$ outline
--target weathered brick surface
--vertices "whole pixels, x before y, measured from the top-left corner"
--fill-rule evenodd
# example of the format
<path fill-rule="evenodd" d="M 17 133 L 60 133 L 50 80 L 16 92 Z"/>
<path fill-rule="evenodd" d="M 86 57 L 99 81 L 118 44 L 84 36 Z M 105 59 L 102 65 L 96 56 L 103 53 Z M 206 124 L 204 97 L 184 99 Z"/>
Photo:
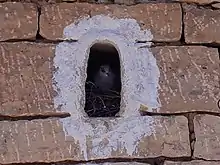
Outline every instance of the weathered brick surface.
<path fill-rule="evenodd" d="M 173 1 L 180 2 L 192 3 L 196 3 L 204 5 L 205 4 L 209 4 L 215 2 L 220 2 L 220 0 L 175 0 Z"/>
<path fill-rule="evenodd" d="M 194 126 L 196 139 L 195 146 L 194 156 L 196 157 L 205 159 L 210 160 L 220 160 L 220 139 L 219 141 L 220 133 L 220 117 L 209 115 L 196 115 L 194 121 Z"/>
<path fill-rule="evenodd" d="M 220 2 L 220 0 L 113 0 L 115 1 L 111 0 L 77 0 L 79 1 L 75 0 L 13 0 L 14 1 L 21 2 L 19 1 L 26 2 L 31 2 L 36 3 L 40 5 L 43 5 L 47 3 L 53 3 L 70 2 L 82 2 L 97 3 L 101 3 L 110 4 L 114 3 L 117 4 L 121 4 L 130 5 L 140 3 L 150 3 L 154 2 L 158 3 L 165 2 L 167 3 L 172 2 L 180 2 L 185 3 L 183 2 L 190 3 L 195 3 L 203 5 L 210 4 L 216 2 Z M 0 0 L 0 2 L 3 2 L 10 1 L 8 2 L 12 1 L 12 0 Z"/>
<path fill-rule="evenodd" d="M 194 161 L 184 162 L 177 162 L 165 161 L 164 165 L 219 165 L 220 163 L 220 162 L 212 161 L 204 161 L 200 160 L 202 161 L 198 160 L 192 160 Z"/>
<path fill-rule="evenodd" d="M 57 119 L 44 119 L 46 120 L 18 121 L 0 121 L 0 141 L 1 145 L 0 152 L 0 162 L 4 164 L 8 163 L 29 162 L 46 162 L 66 160 L 66 159 L 73 160 L 83 160 L 85 159 L 81 152 L 81 147 L 78 142 L 73 139 L 78 136 L 77 134 L 72 137 L 68 136 L 65 137 L 61 122 Z M 162 156 L 176 157 L 179 156 L 190 156 L 190 151 L 187 119 L 182 116 L 177 117 L 154 117 L 155 121 L 155 131 L 152 135 L 143 137 L 134 153 L 132 157 L 135 158 L 142 158 Z M 124 158 L 130 158 L 120 144 L 111 152 L 111 155 L 99 156 L 92 154 L 92 144 L 90 140 L 96 137 L 88 137 L 86 145 L 89 147 L 87 155 L 89 160 L 103 158 L 115 158 L 119 157 Z M 104 132 L 109 131 L 114 128 L 109 127 L 109 122 L 117 122 L 118 119 L 111 120 L 105 119 L 105 123 L 102 128 Z M 94 118 L 94 123 L 99 121 Z M 99 145 L 102 146 L 102 140 Z M 95 127 L 96 123 L 92 126 Z"/>
<path fill-rule="evenodd" d="M 121 4 L 130 5 L 134 5 L 135 4 L 135 0 L 114 0 L 114 3 L 117 4 Z"/>
<path fill-rule="evenodd" d="M 220 3 L 214 3 L 216 4 L 212 4 L 212 7 L 220 9 Z"/>
<path fill-rule="evenodd" d="M 36 33 L 37 35 L 38 23 L 37 8 L 34 4 L 28 3 L 19 3 L 8 2 L 0 4 L 0 23 L 1 21 L 0 28 L 0 41 L 3 41 L 13 39 L 35 39 Z"/>
<path fill-rule="evenodd" d="M 122 18 L 133 18 L 137 20 L 140 24 L 143 29 L 150 29 L 154 37 L 153 40 L 158 41 L 178 41 L 181 36 L 181 20 L 182 18 L 180 4 L 167 4 L 163 3 L 157 4 L 141 4 L 133 6 L 109 5 L 84 4 L 75 3 L 73 4 L 68 4 L 60 3 L 62 4 L 47 5 L 42 8 L 42 13 L 40 19 L 40 34 L 45 38 L 53 40 L 62 39 L 63 35 L 63 31 L 66 26 L 78 20 L 81 15 L 81 17 L 90 15 L 92 16 L 102 14 L 109 15 L 113 17 Z"/>
<path fill-rule="evenodd" d="M 130 162 L 107 162 L 105 163 L 96 163 L 92 164 L 94 163 L 90 163 L 76 164 L 79 165 L 151 165 L 147 163 Z"/>
<path fill-rule="evenodd" d="M 157 63 L 160 69 L 160 99 L 162 106 L 159 112 L 170 113 L 196 111 L 207 111 L 218 112 L 220 111 L 217 106 L 217 102 L 220 97 L 220 93 L 219 72 L 220 69 L 219 64 L 218 53 L 217 49 L 200 46 L 172 46 L 168 47 L 157 47 L 152 49 L 152 51 L 155 56 L 157 60 Z"/>
<path fill-rule="evenodd" d="M 54 54 L 54 46 L 50 44 L 42 44 L 20 43 L 2 43 L 0 46 L 0 114 L 5 115 L 18 115 L 35 113 L 39 113 L 49 111 L 53 111 L 53 104 L 52 99 L 54 95 L 52 88 L 52 62 Z"/>
<path fill-rule="evenodd" d="M 184 11 L 185 12 L 184 17 L 184 23 L 185 27 L 184 31 L 185 37 L 185 41 L 188 43 L 220 43 L 220 10 L 204 9 L 200 9 L 195 6 L 189 5 L 183 5 Z"/>
<path fill-rule="evenodd" d="M 204 111 L 219 112 L 217 105 L 217 101 L 220 97 L 219 78 L 219 71 L 218 54 L 217 49 L 197 46 L 192 46 L 188 47 L 160 47 L 152 48 L 153 53 L 157 59 L 157 63 L 160 69 L 160 99 L 162 106 L 159 112 L 168 113 L 195 111 Z M 39 113 L 44 114 L 47 112 L 55 112 L 53 105 L 53 97 L 57 94 L 53 91 L 52 84 L 53 61 L 55 50 L 55 45 L 49 44 L 14 43 L 13 43 L 2 43 L 0 46 L 0 96 L 0 114 L 3 115 L 18 116 L 26 114 Z"/>
<path fill-rule="evenodd" d="M 100 14 L 107 14 L 114 17 L 121 18 L 133 18 L 137 20 L 140 24 L 143 29 L 148 29 L 152 32 L 154 41 L 177 41 L 180 39 L 181 35 L 181 20 L 182 18 L 181 13 L 181 9 L 179 4 L 173 4 L 159 3 L 157 4 L 140 4 L 133 6 L 128 7 L 112 5 L 110 6 L 94 6 L 93 10 L 91 12 L 91 16 L 97 15 Z"/>
<path fill-rule="evenodd" d="M 71 4 L 67 3 L 62 3 L 58 4 L 48 5 L 42 6 L 41 13 L 42 13 L 40 19 L 40 34 L 44 37 L 51 40 L 56 40 L 63 39 L 63 31 L 65 27 L 81 18 L 90 16 L 89 15 L 89 13 L 91 9 L 91 5 L 86 3 L 75 3 Z"/>

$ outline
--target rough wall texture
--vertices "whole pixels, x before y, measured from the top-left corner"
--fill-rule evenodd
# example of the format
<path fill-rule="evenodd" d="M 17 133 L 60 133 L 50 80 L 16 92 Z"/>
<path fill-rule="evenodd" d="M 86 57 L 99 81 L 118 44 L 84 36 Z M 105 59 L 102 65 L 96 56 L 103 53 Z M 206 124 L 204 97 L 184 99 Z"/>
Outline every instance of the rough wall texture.
<path fill-rule="evenodd" d="M 8 122 L 10 121 L 1 121 L 1 135 L 2 137 L 0 143 L 2 144 L 1 155 L 1 159 L 0 159 L 2 163 L 9 163 L 26 162 L 27 160 L 31 162 L 46 162 L 66 160 L 72 160 L 77 161 L 84 160 L 84 158 L 80 151 L 80 147 L 77 143 L 73 138 L 66 138 L 62 129 L 62 123 L 60 123 L 58 119 L 46 119 L 42 120 L 22 121 Z M 175 157 L 182 156 L 190 156 L 190 149 L 188 136 L 187 119 L 184 117 L 178 117 L 174 118 L 164 117 L 156 117 L 157 122 L 154 124 L 157 125 L 155 134 L 151 136 L 142 139 L 137 149 L 135 154 L 133 154 L 133 158 L 155 157 L 162 156 L 171 156 Z M 123 148 L 118 148 L 119 150 L 108 157 L 94 155 L 92 147 L 88 152 L 89 156 L 89 160 L 97 159 L 116 158 L 125 158 L 129 159 L 130 156 L 126 154 Z M 110 126 L 106 127 L 111 130 Z M 9 135 L 12 138 L 8 139 Z"/>
<path fill-rule="evenodd" d="M 132 18 L 137 19 L 143 29 L 150 29 L 153 34 L 153 40 L 158 41 L 176 41 L 180 40 L 181 34 L 181 23 L 182 17 L 181 12 L 181 8 L 179 4 L 140 4 L 135 6 L 131 6 L 125 7 L 127 6 L 113 5 L 97 5 L 77 3 L 71 4 L 64 4 L 63 3 L 59 4 L 49 5 L 42 7 L 41 22 L 40 26 L 41 26 L 40 33 L 44 37 L 48 39 L 53 40 L 62 39 L 63 28 L 71 22 L 77 21 L 81 17 L 91 15 L 89 16 L 93 16 L 102 14 L 109 15 L 113 17 L 122 18 Z M 50 26 L 47 24 L 52 24 Z"/>
<path fill-rule="evenodd" d="M 35 4 L 23 3 L 13 3 L 8 2 L 0 4 L 0 16 L 1 14 L 0 20 L 2 23 L 0 27 L 0 41 L 10 40 L 17 39 L 29 39 L 33 40 L 35 39 L 38 28 L 38 15 L 37 8 Z"/>
<path fill-rule="evenodd" d="M 63 1 L 25 1 L 9 2 L 0 1 L 0 120 L 0 164 L 42 162 L 64 162 L 68 160 L 82 164 L 87 164 L 83 161 L 91 161 L 95 164 L 121 164 L 182 165 L 190 164 L 195 165 L 211 165 L 220 164 L 219 134 L 220 90 L 220 62 L 219 58 L 220 40 L 220 18 L 219 1 L 205 0 L 178 0 L 159 3 L 149 3 L 145 1 L 96 1 L 100 4 L 82 2 L 68 1 L 68 3 L 60 3 Z M 160 71 L 159 88 L 159 99 L 162 107 L 152 112 L 147 111 L 146 107 L 142 109 L 144 115 L 150 117 L 155 121 L 151 124 L 155 127 L 154 133 L 148 136 L 144 136 L 140 139 L 134 152 L 130 156 L 120 143 L 115 150 L 108 156 L 94 153 L 92 146 L 92 140 L 87 140 L 87 159 L 85 159 L 81 144 L 70 136 L 66 136 L 60 118 L 69 115 L 54 108 L 53 97 L 57 94 L 53 89 L 52 77 L 55 70 L 53 63 L 56 45 L 66 39 L 63 35 L 64 28 L 71 23 L 78 23 L 81 17 L 91 17 L 102 14 L 114 18 L 132 18 L 138 21 L 141 29 L 149 29 L 153 36 L 150 50 L 154 56 Z M 117 119 L 107 120 L 99 119 L 103 123 L 103 134 L 114 129 L 111 123 L 117 123 Z M 97 146 L 102 153 L 108 142 L 108 137 Z M 97 123 L 96 119 L 89 120 L 90 123 Z M 141 41 L 145 48 L 147 42 Z M 136 162 L 131 162 L 133 158 Z"/>

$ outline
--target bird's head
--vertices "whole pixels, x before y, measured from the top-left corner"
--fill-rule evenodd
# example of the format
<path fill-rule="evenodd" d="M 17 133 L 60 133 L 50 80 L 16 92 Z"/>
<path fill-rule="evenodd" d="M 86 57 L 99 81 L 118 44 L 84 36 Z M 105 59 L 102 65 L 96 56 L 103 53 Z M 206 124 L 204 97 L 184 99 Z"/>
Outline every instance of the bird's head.
<path fill-rule="evenodd" d="M 101 75 L 106 77 L 110 76 L 111 72 L 110 66 L 108 65 L 101 65 L 100 68 L 100 73 Z"/>

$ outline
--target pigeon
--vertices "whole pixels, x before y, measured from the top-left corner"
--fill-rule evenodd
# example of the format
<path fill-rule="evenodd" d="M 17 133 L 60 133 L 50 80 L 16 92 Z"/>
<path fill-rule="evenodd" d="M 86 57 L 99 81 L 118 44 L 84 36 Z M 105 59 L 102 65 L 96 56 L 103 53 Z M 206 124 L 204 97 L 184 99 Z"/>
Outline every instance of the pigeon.
<path fill-rule="evenodd" d="M 111 68 L 109 65 L 105 64 L 106 65 L 101 65 L 99 68 L 99 69 L 95 75 L 94 79 L 94 83 L 99 90 L 103 92 L 105 92 L 109 91 L 114 87 L 115 81 L 115 77 L 116 77 Z"/>

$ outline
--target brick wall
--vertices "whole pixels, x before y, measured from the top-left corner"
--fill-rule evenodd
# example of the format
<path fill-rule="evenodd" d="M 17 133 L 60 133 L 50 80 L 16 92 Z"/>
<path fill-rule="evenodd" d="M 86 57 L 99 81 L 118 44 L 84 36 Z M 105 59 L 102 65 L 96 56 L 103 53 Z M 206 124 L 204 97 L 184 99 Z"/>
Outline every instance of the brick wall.
<path fill-rule="evenodd" d="M 146 164 L 177 165 L 193 164 L 197 165 L 220 164 L 220 144 L 219 140 L 220 130 L 220 109 L 217 104 L 220 97 L 220 67 L 219 63 L 220 37 L 220 10 L 218 1 L 206 0 L 178 0 L 174 3 L 144 3 L 144 1 L 125 1 L 115 0 L 115 4 L 106 4 L 106 1 L 97 1 L 103 4 L 72 2 L 65 3 L 38 1 L 5 2 L 1 0 L 0 7 L 0 123 L 0 163 L 4 164 L 17 163 L 36 163 L 40 164 L 44 162 L 50 163 L 54 162 L 79 163 L 84 164 L 88 161 L 95 160 L 95 163 L 128 164 L 132 162 L 136 165 Z M 145 112 L 145 116 L 153 116 L 158 124 L 154 135 L 144 138 L 139 144 L 138 151 L 131 156 L 122 151 L 114 153 L 109 157 L 91 157 L 86 161 L 80 153 L 80 145 L 72 139 L 66 139 L 59 118 L 68 117 L 68 113 L 57 111 L 54 107 L 52 97 L 57 94 L 53 91 L 52 84 L 53 58 L 55 54 L 55 48 L 56 44 L 63 41 L 63 30 L 66 26 L 84 16 L 92 17 L 100 14 L 118 18 L 135 18 L 143 29 L 149 29 L 153 35 L 151 50 L 156 59 L 161 73 L 160 80 L 160 98 L 162 106 L 159 112 Z M 123 3 L 128 5 L 118 5 Z"/>

